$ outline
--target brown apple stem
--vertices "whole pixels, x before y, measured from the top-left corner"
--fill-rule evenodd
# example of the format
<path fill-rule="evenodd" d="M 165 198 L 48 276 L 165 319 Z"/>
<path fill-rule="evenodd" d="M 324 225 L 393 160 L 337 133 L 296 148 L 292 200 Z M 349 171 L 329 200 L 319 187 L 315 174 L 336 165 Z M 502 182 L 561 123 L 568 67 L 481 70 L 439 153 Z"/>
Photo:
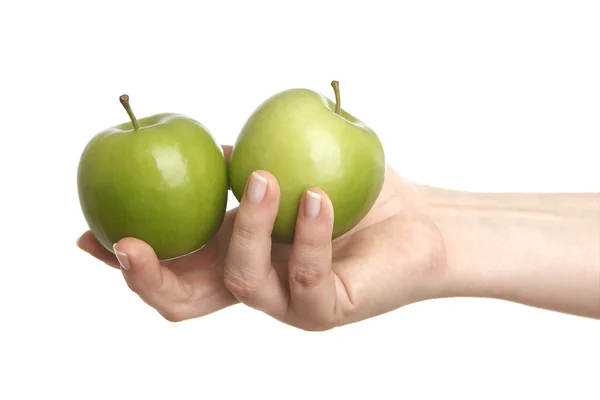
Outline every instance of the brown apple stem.
<path fill-rule="evenodd" d="M 136 131 L 140 128 L 137 120 L 133 112 L 129 103 L 129 96 L 126 94 L 124 94 L 120 96 L 120 101 L 123 106 L 128 114 L 132 122 L 135 131 Z"/>
<path fill-rule="evenodd" d="M 334 80 L 334 81 L 331 82 L 331 85 L 333 88 L 335 95 L 336 102 L 335 113 L 338 114 L 340 113 L 341 104 L 339 88 L 339 82 Z"/>

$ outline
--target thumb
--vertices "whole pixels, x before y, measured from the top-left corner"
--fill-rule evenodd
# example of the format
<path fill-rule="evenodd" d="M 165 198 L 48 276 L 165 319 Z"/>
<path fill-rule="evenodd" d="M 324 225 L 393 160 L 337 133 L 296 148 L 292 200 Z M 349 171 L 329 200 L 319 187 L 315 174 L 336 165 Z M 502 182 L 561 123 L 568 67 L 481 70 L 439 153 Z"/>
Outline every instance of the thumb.
<path fill-rule="evenodd" d="M 189 291 L 183 281 L 169 269 L 160 263 L 152 247 L 143 241 L 135 238 L 124 238 L 112 246 L 121 267 L 122 273 L 129 288 L 134 292 L 139 295 L 141 299 L 168 319 L 168 316 L 175 307 L 174 306 L 189 299 Z"/>

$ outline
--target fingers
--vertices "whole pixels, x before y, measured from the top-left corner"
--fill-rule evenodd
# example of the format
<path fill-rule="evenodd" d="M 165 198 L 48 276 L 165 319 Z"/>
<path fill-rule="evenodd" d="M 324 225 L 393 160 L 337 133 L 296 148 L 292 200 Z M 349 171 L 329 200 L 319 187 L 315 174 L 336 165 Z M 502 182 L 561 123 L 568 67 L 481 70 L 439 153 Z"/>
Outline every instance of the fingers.
<path fill-rule="evenodd" d="M 271 263 L 271 234 L 279 204 L 279 187 L 274 177 L 266 171 L 257 171 L 252 174 L 248 180 L 235 220 L 228 251 L 224 266 L 224 279 L 225 285 L 238 300 L 252 307 L 263 311 L 275 317 L 281 317 L 287 308 L 287 297 L 278 276 Z"/>
<path fill-rule="evenodd" d="M 205 315 L 234 303 L 235 299 L 224 290 L 219 290 L 220 279 L 215 269 L 211 268 L 203 268 L 192 271 L 185 275 L 178 276 L 165 266 L 161 265 L 153 249 L 143 241 L 133 238 L 125 238 L 114 245 L 114 251 L 120 265 L 126 282 L 130 289 L 137 294 L 142 300 L 155 309 L 166 319 L 174 322 Z"/>
<path fill-rule="evenodd" d="M 140 296 L 142 300 L 155 309 L 168 320 L 174 322 L 206 315 L 224 308 L 238 302 L 224 286 L 222 276 L 216 268 L 209 267 L 208 259 L 202 250 L 184 258 L 169 261 L 170 269 L 160 264 L 152 248 L 142 241 L 131 238 L 122 239 L 114 247 L 115 254 L 105 249 L 96 239 L 91 231 L 87 231 L 78 240 L 76 245 L 96 258 L 115 268 L 120 268 L 130 289 Z M 180 275 L 173 272 L 179 270 Z"/>
<path fill-rule="evenodd" d="M 229 145 L 222 145 L 222 148 L 224 153 L 224 157 L 227 162 L 228 163 L 229 163 L 232 150 L 233 147 Z"/>
<path fill-rule="evenodd" d="M 291 310 L 297 319 L 302 321 L 307 328 L 321 330 L 334 325 L 335 319 L 336 286 L 332 267 L 332 247 L 331 242 L 333 227 L 333 207 L 326 193 L 318 189 L 312 189 L 304 193 L 301 203 L 297 220 L 294 242 L 289 261 L 289 272 L 290 300 L 288 314 Z"/>
<path fill-rule="evenodd" d="M 109 251 L 102 246 L 95 237 L 91 231 L 86 231 L 77 241 L 77 246 L 84 251 L 88 253 L 99 260 L 110 266 L 114 268 L 119 268 L 119 264 L 114 254 Z"/>

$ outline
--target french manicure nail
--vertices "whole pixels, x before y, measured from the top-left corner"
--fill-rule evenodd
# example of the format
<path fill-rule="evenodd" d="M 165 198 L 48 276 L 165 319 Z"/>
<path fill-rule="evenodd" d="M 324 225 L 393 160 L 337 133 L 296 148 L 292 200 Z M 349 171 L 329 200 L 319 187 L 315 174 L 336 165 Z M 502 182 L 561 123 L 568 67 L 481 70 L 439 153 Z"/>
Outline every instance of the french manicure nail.
<path fill-rule="evenodd" d="M 258 204 L 261 202 L 265 195 L 267 187 L 267 179 L 255 172 L 253 172 L 251 176 L 250 181 L 248 188 L 247 197 L 251 204 Z"/>
<path fill-rule="evenodd" d="M 129 271 L 131 267 L 127 254 L 116 249 L 116 244 L 114 244 L 113 247 L 114 252 L 120 264 L 122 269 L 126 271 Z"/>
<path fill-rule="evenodd" d="M 313 219 L 318 217 L 320 213 L 321 205 L 321 196 L 318 194 L 311 191 L 306 192 L 307 195 L 305 199 L 305 213 L 307 217 Z"/>

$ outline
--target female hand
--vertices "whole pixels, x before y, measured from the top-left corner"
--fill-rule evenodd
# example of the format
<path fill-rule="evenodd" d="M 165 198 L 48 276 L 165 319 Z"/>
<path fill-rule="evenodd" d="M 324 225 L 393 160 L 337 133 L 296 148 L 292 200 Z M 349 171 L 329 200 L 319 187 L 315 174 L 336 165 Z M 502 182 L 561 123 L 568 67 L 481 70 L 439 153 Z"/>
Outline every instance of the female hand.
<path fill-rule="evenodd" d="M 332 241 L 333 209 L 327 194 L 315 187 L 303 196 L 293 245 L 274 243 L 270 236 L 278 208 L 279 188 L 277 181 L 268 171 L 258 171 L 251 176 L 239 207 L 228 212 L 219 232 L 204 248 L 190 255 L 160 263 L 150 245 L 134 238 L 125 238 L 114 245 L 117 257 L 103 248 L 89 230 L 78 241 L 79 247 L 110 266 L 121 269 L 128 286 L 168 321 L 179 321 L 204 316 L 239 302 L 262 311 L 283 322 L 305 330 L 325 330 L 385 313 L 407 304 L 435 297 L 439 294 L 441 277 L 446 265 L 445 250 L 440 232 L 427 215 L 417 190 L 388 166 L 385 182 L 379 198 L 366 217 L 351 231 Z M 227 158 L 232 148 L 224 146 Z"/>

